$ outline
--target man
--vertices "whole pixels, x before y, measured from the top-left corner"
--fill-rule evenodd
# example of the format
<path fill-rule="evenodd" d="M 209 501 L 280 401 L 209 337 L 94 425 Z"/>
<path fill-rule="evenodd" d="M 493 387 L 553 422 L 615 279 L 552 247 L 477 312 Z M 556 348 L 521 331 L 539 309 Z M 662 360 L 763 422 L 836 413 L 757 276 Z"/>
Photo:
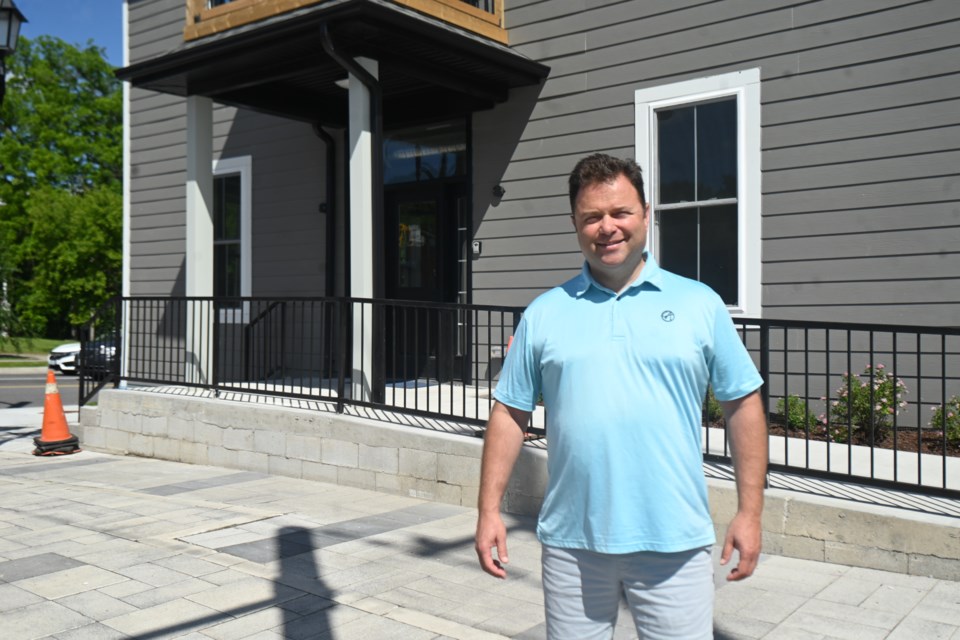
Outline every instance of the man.
<path fill-rule="evenodd" d="M 753 573 L 761 548 L 761 516 L 767 455 L 766 418 L 758 390 L 762 382 L 719 296 L 703 284 L 663 271 L 645 251 L 649 219 L 640 169 L 634 162 L 597 154 L 581 159 L 568 178 L 573 223 L 585 262 L 580 275 L 537 298 L 523 314 L 498 384 L 484 442 L 476 548 L 482 569 L 494 576 L 505 578 L 508 559 L 505 527 L 498 511 L 531 414 L 541 393 L 547 412 L 549 482 L 536 531 L 543 546 L 542 564 L 548 639 L 612 638 L 621 594 L 625 596 L 641 638 L 712 638 L 713 579 L 710 546 L 715 542 L 702 469 L 701 406 L 709 383 L 724 407 L 736 476 L 739 508 L 727 531 L 720 562 L 726 565 L 736 548 L 740 558 L 727 579 L 740 581 Z"/>

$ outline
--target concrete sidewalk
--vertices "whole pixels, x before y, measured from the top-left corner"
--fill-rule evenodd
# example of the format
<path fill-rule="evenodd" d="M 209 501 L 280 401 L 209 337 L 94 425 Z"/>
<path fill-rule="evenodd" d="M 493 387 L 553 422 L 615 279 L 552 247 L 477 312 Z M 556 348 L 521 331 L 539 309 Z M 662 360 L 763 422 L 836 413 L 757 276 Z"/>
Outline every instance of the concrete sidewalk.
<path fill-rule="evenodd" d="M 321 638 L 352 640 L 455 638 L 544 638 L 538 547 L 531 519 L 510 517 L 510 578 L 500 582 L 479 571 L 472 547 L 474 510 L 323 483 L 218 468 L 86 452 L 51 459 L 29 455 L 42 420 L 42 408 L 0 410 L 0 635 L 4 640 L 134 638 L 240 639 Z M 716 638 L 750 638 L 883 638 L 960 640 L 960 583 L 765 555 L 754 577 L 742 583 L 728 584 L 717 574 Z M 616 638 L 634 638 L 628 616 L 622 614 Z"/>

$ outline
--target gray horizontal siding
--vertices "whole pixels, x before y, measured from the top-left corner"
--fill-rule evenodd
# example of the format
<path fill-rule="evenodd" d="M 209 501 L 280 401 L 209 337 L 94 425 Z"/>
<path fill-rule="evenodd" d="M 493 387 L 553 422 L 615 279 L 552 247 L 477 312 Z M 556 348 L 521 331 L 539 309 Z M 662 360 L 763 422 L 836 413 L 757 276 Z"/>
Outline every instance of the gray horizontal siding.
<path fill-rule="evenodd" d="M 129 0 L 129 24 L 130 60 L 131 64 L 174 50 L 183 44 L 183 31 L 185 24 L 185 0 Z"/>
<path fill-rule="evenodd" d="M 318 296 L 326 294 L 326 214 L 319 213 L 319 206 L 325 199 L 324 145 L 308 124 L 225 107 L 216 111 L 214 130 L 214 148 L 216 157 L 251 156 L 253 164 L 252 241 L 252 294 L 276 296 Z"/>
<path fill-rule="evenodd" d="M 621 155 L 634 156 L 634 92 L 641 88 L 747 68 L 761 68 L 762 132 L 763 312 L 784 317 L 956 324 L 960 300 L 960 205 L 960 4 L 949 1 L 850 0 L 843 2 L 757 2 L 733 0 L 650 3 L 637 0 L 612 4 L 595 2 L 506 2 L 506 19 L 514 49 L 550 65 L 551 71 L 502 176 L 506 193 L 500 205 L 477 212 L 484 253 L 474 264 L 474 287 L 487 302 L 506 302 L 537 291 L 536 264 L 549 276 L 580 260 L 561 230 L 560 214 L 566 211 L 565 176 L 578 157 L 595 150 L 615 150 Z"/>
<path fill-rule="evenodd" d="M 943 207 L 940 202 L 922 204 L 916 203 L 904 206 L 891 205 L 861 209 L 829 210 L 763 217 L 763 236 L 765 240 L 805 237 L 818 237 L 828 232 L 833 235 L 862 233 L 866 229 L 878 229 L 889 231 L 917 229 L 921 220 L 923 229 L 935 228 L 948 229 L 960 224 L 960 209 Z"/>
<path fill-rule="evenodd" d="M 869 257 L 844 255 L 832 258 L 802 259 L 770 261 L 764 264 L 764 281 L 769 285 L 792 285 L 798 283 L 850 282 L 851 267 L 856 268 L 857 282 L 876 281 L 900 281 L 909 273 L 909 281 L 917 283 L 916 288 L 926 287 L 921 282 L 933 280 L 953 280 L 957 265 L 960 260 L 960 249 L 934 253 L 926 252 L 913 255 L 899 255 L 895 261 L 884 255 Z"/>

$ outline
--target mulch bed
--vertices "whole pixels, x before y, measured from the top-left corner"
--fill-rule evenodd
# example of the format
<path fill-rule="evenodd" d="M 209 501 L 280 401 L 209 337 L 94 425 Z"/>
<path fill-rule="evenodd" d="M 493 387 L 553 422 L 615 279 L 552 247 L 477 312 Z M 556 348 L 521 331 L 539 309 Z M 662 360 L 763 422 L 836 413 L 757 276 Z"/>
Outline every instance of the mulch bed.
<path fill-rule="evenodd" d="M 942 455 L 944 451 L 944 443 L 942 435 L 932 430 L 923 430 L 918 434 L 917 430 L 906 430 L 900 429 L 896 434 L 896 439 L 892 430 L 888 430 L 886 437 L 882 440 L 872 443 L 875 448 L 901 451 L 914 453 L 918 452 L 937 455 Z M 791 437 L 802 438 L 808 437 L 803 430 L 786 429 L 783 425 L 771 423 L 769 427 L 769 434 Z M 960 443 L 948 443 L 946 445 L 946 456 L 960 457 Z M 854 433 L 851 444 L 865 446 L 870 446 L 869 439 Z M 823 441 L 827 440 L 826 436 L 811 429 L 809 440 Z"/>

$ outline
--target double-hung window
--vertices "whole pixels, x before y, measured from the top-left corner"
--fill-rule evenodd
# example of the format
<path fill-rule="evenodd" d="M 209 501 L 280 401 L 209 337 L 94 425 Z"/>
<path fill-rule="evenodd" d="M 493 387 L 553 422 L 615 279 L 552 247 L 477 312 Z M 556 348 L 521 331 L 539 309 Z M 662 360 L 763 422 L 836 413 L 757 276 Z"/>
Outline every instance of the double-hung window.
<path fill-rule="evenodd" d="M 251 171 L 252 161 L 250 156 L 226 158 L 213 162 L 213 187 L 214 257 L 213 290 L 216 297 L 234 298 L 251 295 Z M 239 302 L 227 300 L 221 304 L 221 309 L 239 308 Z M 241 321 L 238 317 L 231 321 Z"/>
<path fill-rule="evenodd" d="M 639 90 L 635 94 L 637 135 L 636 152 L 645 174 L 653 219 L 647 245 L 663 268 L 712 286 L 734 314 L 760 316 L 760 74 L 754 69 Z"/>

